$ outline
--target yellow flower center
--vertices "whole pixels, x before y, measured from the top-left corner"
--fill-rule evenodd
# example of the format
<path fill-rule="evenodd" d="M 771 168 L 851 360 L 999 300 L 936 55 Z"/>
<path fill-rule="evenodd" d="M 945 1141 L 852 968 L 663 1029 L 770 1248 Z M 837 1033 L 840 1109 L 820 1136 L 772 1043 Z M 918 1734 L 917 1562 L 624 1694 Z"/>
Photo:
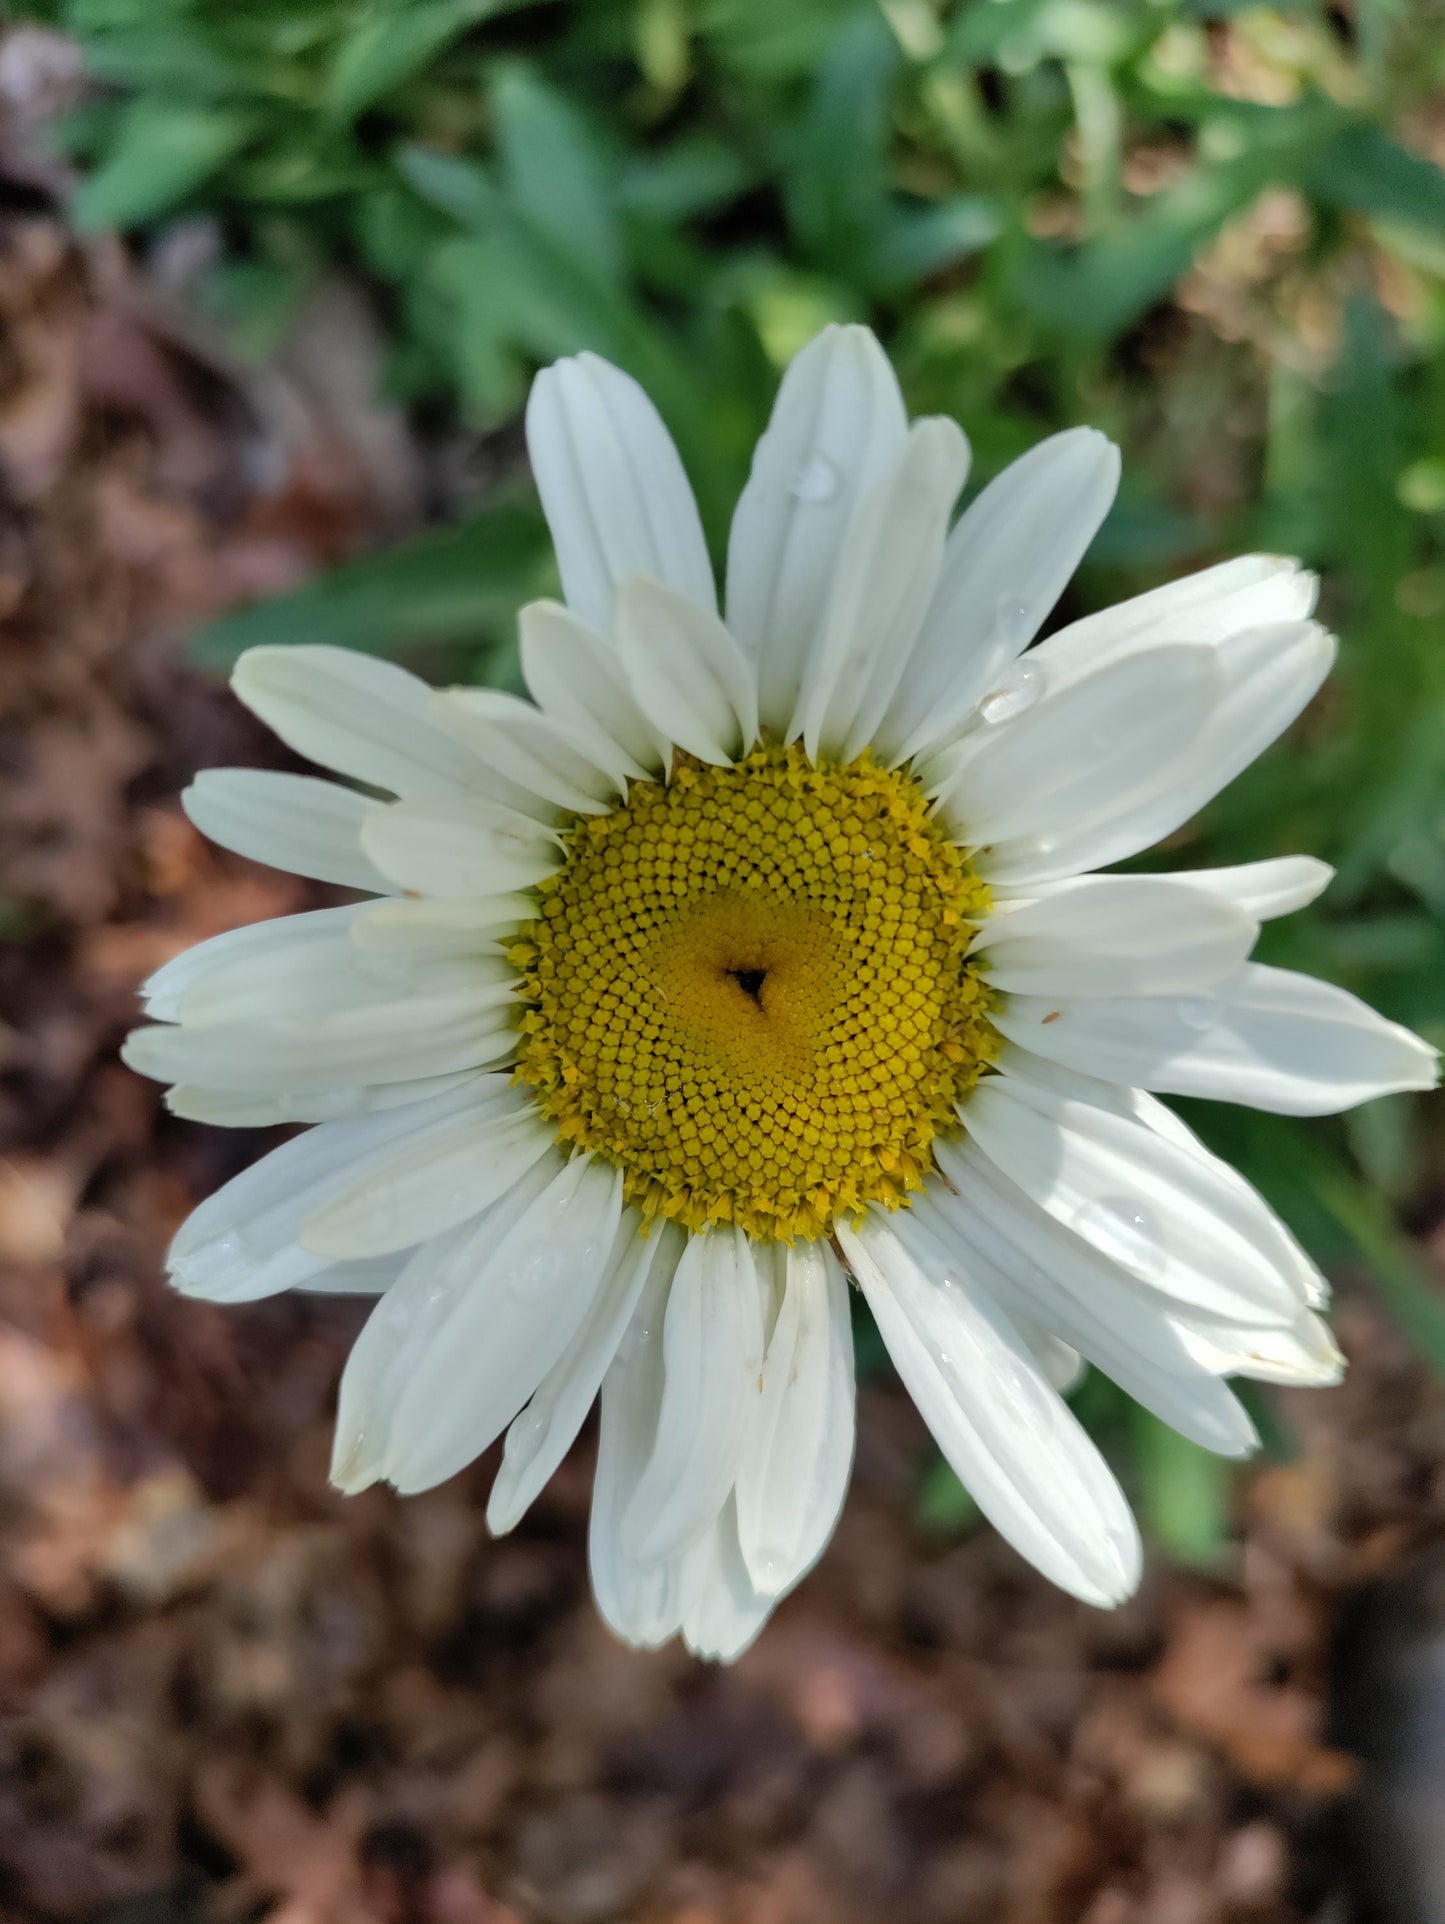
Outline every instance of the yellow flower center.
<path fill-rule="evenodd" d="M 988 902 L 986 888 L 931 818 L 921 786 L 909 773 L 880 769 L 866 753 L 845 767 L 811 763 L 797 744 L 759 748 L 736 766 L 711 767 L 679 754 L 670 783 L 633 783 L 626 804 L 570 831 L 566 864 L 540 886 L 541 912 L 509 952 L 524 976 L 518 1076 L 534 1088 L 561 1141 L 590 1148 L 623 1168 L 628 1200 L 693 1229 L 732 1220 L 762 1239 L 824 1236 L 836 1215 L 876 1203 L 896 1208 L 921 1183 L 933 1138 L 999 1046 L 987 1016 L 988 990 L 966 962 L 967 943 Z"/>

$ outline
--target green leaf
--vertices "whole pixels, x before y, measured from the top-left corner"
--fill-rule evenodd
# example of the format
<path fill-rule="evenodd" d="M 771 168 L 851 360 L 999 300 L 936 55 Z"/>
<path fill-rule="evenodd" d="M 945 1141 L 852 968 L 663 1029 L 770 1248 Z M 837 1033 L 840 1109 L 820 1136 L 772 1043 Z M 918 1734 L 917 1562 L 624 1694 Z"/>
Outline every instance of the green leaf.
<path fill-rule="evenodd" d="M 446 301 L 451 317 L 449 348 L 467 418 L 482 425 L 493 425 L 519 406 L 525 393 L 517 358 L 509 347 L 517 332 L 505 248 L 493 238 L 458 236 L 431 250 L 426 273 Z"/>
<path fill-rule="evenodd" d="M 521 602 L 544 591 L 549 582 L 550 550 L 541 514 L 529 505 L 498 506 L 474 524 L 432 533 L 389 551 L 348 564 L 292 593 L 225 617 L 200 632 L 191 644 L 192 658 L 204 666 L 228 666 L 249 646 L 321 642 L 391 656 L 428 642 L 484 643 L 506 634 Z"/>
<path fill-rule="evenodd" d="M 192 25 L 174 21 L 159 29 L 147 26 L 99 34 L 86 44 L 86 67 L 91 74 L 114 85 L 140 89 L 164 89 L 176 96 L 189 96 L 204 101 L 219 99 L 244 87 L 246 75 L 215 38 Z"/>
<path fill-rule="evenodd" d="M 998 237 L 1004 223 L 996 203 L 982 196 L 960 196 L 928 207 L 895 209 L 873 249 L 870 263 L 874 276 L 882 287 L 905 288 L 982 250 Z"/>
<path fill-rule="evenodd" d="M 72 218 L 84 232 L 135 225 L 165 213 L 212 177 L 244 144 L 256 126 L 250 115 L 235 111 L 173 104 L 145 95 L 125 109 L 114 144 L 102 165 L 80 186 L 71 204 Z"/>
<path fill-rule="evenodd" d="M 1145 1515 L 1155 1535 L 1173 1557 L 1182 1562 L 1207 1567 L 1217 1563 L 1228 1539 L 1233 1464 L 1183 1437 L 1139 1405 L 1130 1406 L 1134 1451 Z"/>
<path fill-rule="evenodd" d="M 419 74 L 434 57 L 471 26 L 488 17 L 509 10 L 527 0 L 418 0 L 367 18 L 339 45 L 326 81 L 326 104 L 338 117 L 353 118 Z"/>
<path fill-rule="evenodd" d="M 503 249 L 514 341 L 536 359 L 543 361 L 589 348 L 618 363 L 639 379 L 684 442 L 696 417 L 697 384 L 662 333 L 628 296 L 494 186 L 478 164 L 460 162 L 414 145 L 401 150 L 395 163 L 418 192 Z"/>
<path fill-rule="evenodd" d="M 582 118 L 564 96 L 522 65 L 508 65 L 499 73 L 492 90 L 495 136 L 504 177 L 512 196 L 537 229 L 574 254 L 600 278 L 616 280 L 621 270 L 621 252 L 610 186 L 591 134 Z"/>
<path fill-rule="evenodd" d="M 842 23 L 872 10 L 867 0 L 771 0 L 701 0 L 702 28 L 724 63 L 751 80 L 760 81 L 803 76 L 815 71 Z"/>
<path fill-rule="evenodd" d="M 1309 158 L 1301 180 L 1307 191 L 1324 204 L 1445 233 L 1445 173 L 1435 164 L 1401 146 L 1375 125 L 1355 124 L 1344 128 Z"/>
<path fill-rule="evenodd" d="M 1025 255 L 1022 293 L 1034 311 L 1068 334 L 1101 338 L 1120 331 L 1169 291 L 1230 218 L 1243 211 L 1267 185 L 1297 181 L 1328 127 L 1330 117 L 1309 104 L 1301 110 L 1276 109 L 1271 118 L 1240 116 L 1234 129 L 1246 145 L 1229 159 L 1199 164 L 1179 182 L 1162 192 L 1116 230 L 1069 252 L 1037 245 Z"/>
<path fill-rule="evenodd" d="M 1339 1163 L 1329 1170 L 1321 1169 L 1315 1181 L 1320 1200 L 1353 1241 L 1369 1266 L 1371 1277 L 1398 1323 L 1434 1368 L 1445 1373 L 1445 1304 L 1440 1290 L 1394 1222 L 1388 1207 Z"/>
<path fill-rule="evenodd" d="M 754 180 L 754 171 L 736 149 L 721 141 L 701 136 L 681 140 L 660 151 L 629 155 L 618 181 L 618 200 L 625 213 L 649 220 L 676 222 L 710 211 L 741 194 Z"/>
<path fill-rule="evenodd" d="M 803 246 L 822 264 L 856 271 L 861 255 L 871 254 L 887 207 L 886 143 L 891 89 L 901 63 L 900 49 L 881 15 L 869 12 L 850 21 L 836 33 L 816 78 L 788 176 L 789 208 L 793 225 Z"/>
<path fill-rule="evenodd" d="M 423 199 L 464 226 L 479 231 L 489 231 L 505 211 L 498 191 L 484 167 L 478 162 L 441 153 L 421 145 L 409 145 L 399 150 L 394 162 L 402 176 Z"/>
<path fill-rule="evenodd" d="M 915 1503 L 914 1518 L 920 1526 L 941 1536 L 960 1537 L 974 1530 L 982 1520 L 978 1505 L 947 1462 L 940 1457 L 934 1461 L 926 1475 Z"/>

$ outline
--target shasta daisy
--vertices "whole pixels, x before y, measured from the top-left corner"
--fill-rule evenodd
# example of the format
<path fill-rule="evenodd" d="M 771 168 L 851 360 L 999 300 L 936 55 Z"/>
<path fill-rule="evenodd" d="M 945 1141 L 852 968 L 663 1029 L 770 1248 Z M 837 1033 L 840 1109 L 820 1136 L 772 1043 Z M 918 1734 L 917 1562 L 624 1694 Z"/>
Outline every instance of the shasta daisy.
<path fill-rule="evenodd" d="M 358 902 L 237 930 L 180 955 L 154 975 L 127 1060 L 168 1083 L 175 1112 L 217 1124 L 312 1124 L 199 1206 L 174 1239 L 169 1270 L 182 1292 L 235 1303 L 293 1287 L 377 1296 L 341 1381 L 333 1476 L 342 1489 L 429 1487 L 506 1434 L 488 1522 L 510 1530 L 557 1466 L 601 1393 L 589 1559 L 599 1608 L 623 1638 L 734 1657 L 822 1552 L 842 1506 L 854 1441 L 851 1280 L 947 1459 L 1000 1531 L 1057 1584 L 1107 1606 L 1136 1586 L 1140 1542 L 1117 1482 L 1060 1394 L 1085 1359 L 1198 1444 L 1234 1456 L 1256 1440 L 1229 1377 L 1326 1384 L 1339 1373 L 1318 1271 L 1248 1183 L 1209 1153 L 1156 1096 L 1184 1093 L 1306 1116 L 1434 1082 L 1434 1051 L 1335 986 L 1249 961 L 1260 923 L 1310 902 L 1330 872 L 1308 856 L 1174 875 L 1106 872 L 1178 828 L 1292 722 L 1328 672 L 1335 644 L 1311 618 L 1315 584 L 1291 562 L 1259 555 L 1206 570 L 1031 643 L 1111 504 L 1119 461 L 1089 429 L 1057 434 L 1007 469 L 950 525 L 969 450 L 950 420 L 908 421 L 891 368 L 866 329 L 827 329 L 789 367 L 730 530 L 724 615 L 688 480 L 658 415 L 629 376 L 585 353 L 537 377 L 527 435 L 565 597 L 522 610 L 521 661 L 531 701 L 473 688 L 433 692 L 397 665 L 321 646 L 252 649 L 236 666 L 235 692 L 291 746 L 341 781 L 242 769 L 203 772 L 183 799 L 200 830 L 241 854 L 360 893 Z"/>

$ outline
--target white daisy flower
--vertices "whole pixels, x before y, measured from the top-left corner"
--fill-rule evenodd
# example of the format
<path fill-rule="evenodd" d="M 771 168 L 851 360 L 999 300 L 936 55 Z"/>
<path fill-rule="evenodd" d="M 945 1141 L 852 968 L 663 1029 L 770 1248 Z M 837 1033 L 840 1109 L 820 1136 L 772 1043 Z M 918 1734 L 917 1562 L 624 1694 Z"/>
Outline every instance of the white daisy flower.
<path fill-rule="evenodd" d="M 724 619 L 689 483 L 659 416 L 630 377 L 585 353 L 541 374 L 528 405 L 528 441 L 566 596 L 522 611 L 521 662 L 533 702 L 474 688 L 434 693 L 398 666 L 323 646 L 252 649 L 236 666 L 235 692 L 291 746 L 343 781 L 231 768 L 201 774 L 184 803 L 203 833 L 250 858 L 365 893 L 363 901 L 234 931 L 178 957 L 146 984 L 150 1015 L 125 1052 L 183 1115 L 223 1124 L 313 1123 L 199 1206 L 173 1242 L 169 1270 L 180 1291 L 232 1303 L 295 1287 L 378 1295 L 341 1382 L 333 1476 L 341 1488 L 433 1486 L 506 1434 L 488 1522 L 509 1531 L 557 1467 L 600 1392 L 601 1424 L 589 1550 L 598 1606 L 622 1638 L 732 1658 L 823 1551 L 843 1503 L 855 1433 L 848 1281 L 856 1283 L 943 1454 L 997 1528 L 1053 1581 L 1097 1606 L 1116 1605 L 1139 1580 L 1140 1540 L 1120 1487 L 1059 1393 L 1086 1358 L 1182 1434 L 1232 1456 L 1256 1442 L 1229 1376 L 1318 1385 L 1338 1376 L 1321 1275 L 1257 1194 L 1155 1099 L 1174 1092 L 1309 1116 L 1435 1081 L 1434 1051 L 1334 986 L 1248 961 L 1260 923 L 1316 897 L 1330 870 L 1306 856 L 1173 876 L 1099 873 L 1176 830 L 1297 716 L 1329 670 L 1335 643 L 1311 618 L 1315 584 L 1290 561 L 1256 556 L 1203 571 L 1029 645 L 1099 526 L 1116 489 L 1117 451 L 1089 429 L 1056 434 L 1001 474 L 950 529 L 969 449 L 951 420 L 908 421 L 893 373 L 871 334 L 829 328 L 789 367 L 730 530 Z"/>

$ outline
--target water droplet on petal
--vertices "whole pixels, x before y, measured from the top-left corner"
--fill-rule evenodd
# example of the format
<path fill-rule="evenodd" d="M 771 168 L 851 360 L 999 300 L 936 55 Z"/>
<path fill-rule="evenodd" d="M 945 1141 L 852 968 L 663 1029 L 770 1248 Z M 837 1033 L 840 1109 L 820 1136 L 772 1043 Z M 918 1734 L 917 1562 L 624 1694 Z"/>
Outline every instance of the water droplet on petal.
<path fill-rule="evenodd" d="M 790 492 L 800 501 L 818 504 L 829 502 L 837 493 L 840 483 L 840 474 L 835 464 L 824 455 L 815 452 L 806 459 L 795 473 L 790 483 Z"/>
<path fill-rule="evenodd" d="M 534 1442 L 545 1427 L 547 1411 L 534 1400 L 514 1419 L 511 1429 L 517 1434 L 514 1449 L 526 1446 Z M 513 1440 L 509 1434 L 509 1443 Z"/>
<path fill-rule="evenodd" d="M 1031 637 L 1036 625 L 1027 603 L 1015 596 L 1002 595 L 997 598 L 995 605 L 993 633 L 996 639 L 1015 648 L 1023 648 Z"/>
<path fill-rule="evenodd" d="M 1089 1201 L 1077 1212 L 1072 1225 L 1075 1231 L 1103 1254 L 1145 1282 L 1158 1281 L 1166 1267 L 1166 1254 L 1156 1219 L 1143 1205 L 1128 1197 L 1114 1196 Z"/>
<path fill-rule="evenodd" d="M 1013 665 L 978 702 L 978 714 L 984 723 L 994 726 L 1010 720 L 1032 708 L 1044 692 L 1045 676 L 1041 666 L 1026 660 Z"/>
<path fill-rule="evenodd" d="M 529 1301 L 544 1293 L 561 1280 L 564 1267 L 571 1265 L 572 1253 L 553 1243 L 532 1249 L 521 1259 L 513 1262 L 505 1278 L 505 1288 L 510 1295 L 518 1300 Z"/>

